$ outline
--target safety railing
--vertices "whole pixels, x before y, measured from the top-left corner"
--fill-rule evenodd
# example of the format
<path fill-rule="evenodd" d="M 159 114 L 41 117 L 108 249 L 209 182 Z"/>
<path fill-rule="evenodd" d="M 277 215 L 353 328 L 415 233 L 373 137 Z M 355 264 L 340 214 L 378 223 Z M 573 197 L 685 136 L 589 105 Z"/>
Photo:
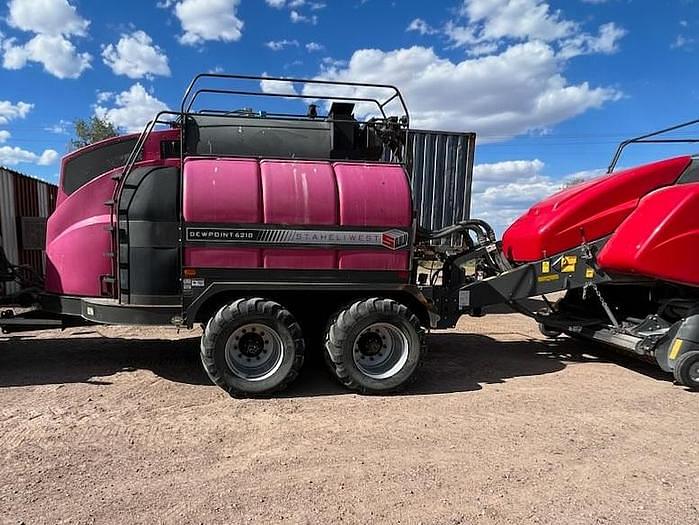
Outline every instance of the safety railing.
<path fill-rule="evenodd" d="M 682 144 L 699 143 L 699 138 L 672 138 L 658 139 L 652 138 L 694 125 L 699 123 L 699 119 L 690 121 L 679 124 L 643 135 L 623 141 L 619 145 L 608 168 L 607 173 L 612 174 L 617 165 L 622 154 L 627 147 L 632 144 Z"/>

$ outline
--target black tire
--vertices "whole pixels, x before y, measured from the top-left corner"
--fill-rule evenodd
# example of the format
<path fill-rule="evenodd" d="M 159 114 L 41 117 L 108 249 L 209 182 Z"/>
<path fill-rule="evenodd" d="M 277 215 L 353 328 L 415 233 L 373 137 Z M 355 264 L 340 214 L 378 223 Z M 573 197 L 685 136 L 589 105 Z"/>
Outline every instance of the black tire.
<path fill-rule="evenodd" d="M 425 332 L 416 316 L 405 306 L 391 299 L 379 298 L 373 298 L 356 302 L 349 307 L 339 312 L 329 325 L 325 339 L 326 362 L 334 375 L 344 386 L 361 393 L 392 393 L 402 389 L 415 379 L 417 369 L 421 366 L 427 349 Z"/>
<path fill-rule="evenodd" d="M 539 323 L 538 326 L 540 333 L 544 336 L 548 338 L 555 339 L 562 335 L 562 331 L 554 328 L 549 327 L 543 323 Z"/>
<path fill-rule="evenodd" d="M 222 308 L 208 322 L 201 340 L 201 360 L 210 379 L 234 397 L 248 397 L 265 396 L 283 389 L 296 378 L 303 364 L 305 345 L 300 326 L 290 312 L 276 302 L 260 298 L 238 299 Z"/>
<path fill-rule="evenodd" d="M 695 390 L 699 390 L 699 351 L 691 351 L 682 354 L 676 362 L 674 370 L 674 376 L 677 382 L 685 386 Z"/>

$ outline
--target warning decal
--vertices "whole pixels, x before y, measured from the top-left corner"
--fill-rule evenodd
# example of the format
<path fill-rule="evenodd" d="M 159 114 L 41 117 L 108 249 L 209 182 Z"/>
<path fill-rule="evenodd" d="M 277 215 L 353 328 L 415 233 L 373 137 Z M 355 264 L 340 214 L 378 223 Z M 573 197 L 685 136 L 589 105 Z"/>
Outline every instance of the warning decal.
<path fill-rule="evenodd" d="M 573 255 L 564 255 L 561 260 L 561 272 L 566 273 L 574 273 L 576 270 L 577 260 L 577 256 Z"/>

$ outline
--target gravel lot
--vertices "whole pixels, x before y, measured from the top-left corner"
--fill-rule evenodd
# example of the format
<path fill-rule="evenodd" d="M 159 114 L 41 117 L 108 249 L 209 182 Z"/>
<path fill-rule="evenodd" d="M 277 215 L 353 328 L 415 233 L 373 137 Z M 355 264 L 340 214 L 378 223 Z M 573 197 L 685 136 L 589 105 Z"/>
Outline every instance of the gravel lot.
<path fill-rule="evenodd" d="M 654 368 L 571 340 L 543 341 L 533 322 L 517 314 L 495 314 L 479 319 L 464 318 L 456 330 L 430 335 L 431 352 L 419 380 L 403 396 L 361 397 L 336 387 L 316 357 L 289 391 L 271 400 L 233 400 L 209 383 L 198 362 L 198 333 L 135 328 L 92 328 L 0 338 L 0 523 L 364 523 L 417 524 L 524 523 L 699 524 L 699 394 L 688 392 Z"/>

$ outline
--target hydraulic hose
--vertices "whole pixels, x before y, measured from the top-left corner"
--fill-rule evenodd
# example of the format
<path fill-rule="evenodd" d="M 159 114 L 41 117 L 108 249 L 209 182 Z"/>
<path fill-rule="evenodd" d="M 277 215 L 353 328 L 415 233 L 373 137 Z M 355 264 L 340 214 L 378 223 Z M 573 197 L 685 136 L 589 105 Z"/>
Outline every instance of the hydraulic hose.
<path fill-rule="evenodd" d="M 422 228 L 418 228 L 417 233 L 419 239 L 429 241 L 439 239 L 458 233 L 471 231 L 475 233 L 479 242 L 486 241 L 496 242 L 496 237 L 494 231 L 491 226 L 484 221 L 479 219 L 471 219 L 456 223 L 442 229 L 433 231 Z"/>

